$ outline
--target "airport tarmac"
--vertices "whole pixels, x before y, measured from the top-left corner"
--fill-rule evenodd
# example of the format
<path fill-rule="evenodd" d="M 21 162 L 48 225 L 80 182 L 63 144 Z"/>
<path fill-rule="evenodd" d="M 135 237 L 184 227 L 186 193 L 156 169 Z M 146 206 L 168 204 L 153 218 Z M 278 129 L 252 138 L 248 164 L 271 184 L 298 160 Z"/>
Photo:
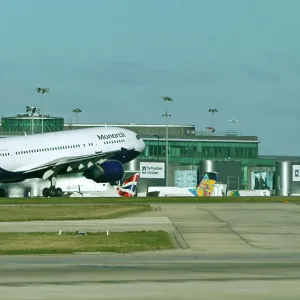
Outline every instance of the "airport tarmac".
<path fill-rule="evenodd" d="M 126 254 L 91 254 L 24 256 L 0 256 L 0 294 L 3 299 L 143 299 L 151 300 L 162 299 L 242 299 L 299 299 L 300 289 L 300 206 L 292 203 L 236 204 L 212 204 L 157 204 L 153 206 L 153 211 L 113 220 L 95 220 L 63 222 L 40 222 L 34 231 L 57 230 L 59 226 L 64 226 L 63 230 L 88 229 L 96 231 L 108 226 L 113 230 L 135 229 L 139 230 L 160 228 L 174 234 L 178 241 L 178 249 L 158 252 L 150 252 Z M 24 222 L 0 223 L 0 231 L 28 231 Z"/>
<path fill-rule="evenodd" d="M 300 254 L 279 252 L 269 254 L 264 252 L 233 255 L 235 254 L 206 253 L 190 250 L 174 250 L 151 253 L 119 254 L 98 254 L 25 256 L 0 256 L 0 289 L 1 299 L 21 300 L 52 299 L 121 299 L 125 300 L 134 299 L 156 300 L 161 299 L 198 299 L 222 299 L 238 300 L 242 298 L 246 300 L 291 299 L 299 299 L 300 289 L 299 281 L 300 277 Z"/>

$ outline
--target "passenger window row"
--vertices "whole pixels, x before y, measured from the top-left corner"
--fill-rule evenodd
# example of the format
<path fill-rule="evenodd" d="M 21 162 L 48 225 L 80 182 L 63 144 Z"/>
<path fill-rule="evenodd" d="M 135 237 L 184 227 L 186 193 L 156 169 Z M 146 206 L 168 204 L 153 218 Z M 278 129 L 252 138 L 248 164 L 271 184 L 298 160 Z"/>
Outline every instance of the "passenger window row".
<path fill-rule="evenodd" d="M 10 156 L 10 153 L 0 153 L 0 156 Z"/>
<path fill-rule="evenodd" d="M 55 151 L 74 148 L 79 148 L 82 146 L 79 144 L 77 145 L 60 146 L 56 147 L 44 148 L 38 149 L 28 150 L 18 151 L 14 153 L 17 155 L 18 155 L 34 153 L 42 152 Z M 10 156 L 10 153 L 0 153 L 0 156 Z M 88 146 L 93 146 L 93 143 L 88 143 Z M 84 144 L 81 145 L 84 147 L 86 147 L 86 145 Z M 121 140 L 117 142 L 125 141 L 126 140 Z M 103 142 L 106 143 L 108 144 L 108 142 Z"/>
<path fill-rule="evenodd" d="M 64 146 L 54 147 L 38 149 L 30 150 L 18 151 L 17 150 L 16 155 L 19 155 L 31 153 L 43 152 L 54 151 L 68 149 L 75 148 L 79 148 L 82 146 L 78 144 L 79 145 L 72 145 Z M 89 146 L 93 146 L 93 143 L 88 143 Z M 85 147 L 85 144 L 82 145 Z"/>
<path fill-rule="evenodd" d="M 125 139 L 121 139 L 119 140 L 105 141 L 104 140 L 104 144 L 109 144 L 118 143 L 125 142 Z"/>

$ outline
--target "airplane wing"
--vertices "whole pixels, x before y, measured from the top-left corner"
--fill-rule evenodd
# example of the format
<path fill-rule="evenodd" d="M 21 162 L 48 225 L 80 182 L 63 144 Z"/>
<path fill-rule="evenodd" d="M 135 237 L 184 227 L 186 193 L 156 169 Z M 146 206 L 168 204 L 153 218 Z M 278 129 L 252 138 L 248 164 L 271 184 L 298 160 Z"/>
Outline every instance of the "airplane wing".
<path fill-rule="evenodd" d="M 22 171 L 24 175 L 32 175 L 37 172 L 44 174 L 42 179 L 47 179 L 53 175 L 58 174 L 62 171 L 69 173 L 76 170 L 84 171 L 93 165 L 97 163 L 102 162 L 111 158 L 117 152 L 113 151 L 114 152 L 99 152 L 92 155 L 80 156 L 76 157 L 63 157 L 46 163 L 41 165 L 34 165 L 36 166 L 31 165 L 23 168 L 23 170 L 17 170 Z"/>

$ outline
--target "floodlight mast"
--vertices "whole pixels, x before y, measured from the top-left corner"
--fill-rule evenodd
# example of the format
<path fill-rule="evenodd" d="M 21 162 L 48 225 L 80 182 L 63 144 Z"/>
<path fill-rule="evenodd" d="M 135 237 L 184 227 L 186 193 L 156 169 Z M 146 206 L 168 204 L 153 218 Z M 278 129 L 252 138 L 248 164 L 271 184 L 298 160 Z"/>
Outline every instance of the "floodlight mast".
<path fill-rule="evenodd" d="M 212 128 L 214 129 L 215 128 L 214 119 L 214 114 L 218 112 L 218 109 L 216 108 L 211 108 L 207 111 L 211 113 L 212 113 Z"/>
<path fill-rule="evenodd" d="M 40 94 L 41 94 L 41 109 L 42 119 L 42 123 L 41 130 L 43 134 L 44 131 L 44 119 L 43 104 L 43 95 L 50 92 L 50 88 L 43 88 L 39 87 L 37 88 L 36 89 L 37 93 Z"/>
<path fill-rule="evenodd" d="M 165 113 L 161 115 L 166 118 L 166 142 L 165 146 L 166 158 L 166 171 L 165 169 L 166 177 L 166 186 L 170 185 L 169 184 L 169 173 L 168 175 L 169 170 L 169 166 L 168 158 L 169 154 L 168 147 L 168 118 L 172 116 L 170 115 L 172 114 L 168 113 L 168 104 L 169 102 L 173 102 L 173 100 L 171 97 L 167 96 L 163 96 L 162 99 L 162 100 L 167 102 L 166 103 Z"/>
<path fill-rule="evenodd" d="M 40 111 L 35 107 L 26 106 L 26 112 L 31 115 L 31 133 L 34 134 L 34 119 L 33 117 L 35 112 Z"/>
<path fill-rule="evenodd" d="M 72 112 L 76 114 L 76 124 L 78 124 L 78 113 L 81 113 L 83 111 L 81 109 L 77 108 L 73 109 Z"/>

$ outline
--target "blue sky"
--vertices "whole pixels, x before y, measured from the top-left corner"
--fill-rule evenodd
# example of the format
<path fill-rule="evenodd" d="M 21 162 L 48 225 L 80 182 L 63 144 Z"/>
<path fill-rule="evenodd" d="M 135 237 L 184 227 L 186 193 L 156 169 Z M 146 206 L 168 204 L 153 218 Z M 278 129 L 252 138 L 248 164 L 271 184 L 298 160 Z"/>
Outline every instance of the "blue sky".
<path fill-rule="evenodd" d="M 200 131 L 211 124 L 211 116 L 208 112 L 209 107 L 217 107 L 219 111 L 215 118 L 217 132 L 234 128 L 228 120 L 235 118 L 239 120 L 235 127 L 245 135 L 257 135 L 262 142 L 260 149 L 260 154 L 281 154 L 300 155 L 300 139 L 299 135 L 300 63 L 299 17 L 300 1 L 296 0 L 112 0 L 0 0 L 0 83 L 1 115 L 6 116 L 24 112 L 26 105 L 40 106 L 40 99 L 34 89 L 39 86 L 50 88 L 50 93 L 44 97 L 45 113 L 64 117 L 67 122 L 73 118 L 71 110 L 79 106 L 83 111 L 78 118 L 82 122 L 103 122 L 120 124 L 131 122 L 151 124 L 163 123 L 164 104 L 160 97 L 167 94 L 175 99 L 170 106 L 172 124 L 194 124 Z"/>

